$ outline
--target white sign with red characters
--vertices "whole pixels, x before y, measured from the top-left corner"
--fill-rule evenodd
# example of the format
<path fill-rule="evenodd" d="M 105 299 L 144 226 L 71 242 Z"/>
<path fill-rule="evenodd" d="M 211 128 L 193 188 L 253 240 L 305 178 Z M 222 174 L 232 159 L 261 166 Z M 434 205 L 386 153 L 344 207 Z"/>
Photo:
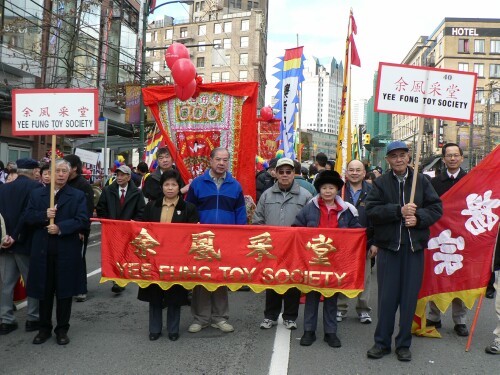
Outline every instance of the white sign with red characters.
<path fill-rule="evenodd" d="M 472 122 L 473 118 L 477 77 L 476 73 L 416 66 L 385 63 L 379 63 L 378 79 L 375 103 L 375 111 L 380 112 L 401 114 L 468 122 Z"/>
<path fill-rule="evenodd" d="M 26 90 L 12 90 L 12 97 L 13 109 L 12 126 L 13 134 L 19 136 L 27 135 L 58 134 L 98 134 L 98 89 L 28 89 Z"/>

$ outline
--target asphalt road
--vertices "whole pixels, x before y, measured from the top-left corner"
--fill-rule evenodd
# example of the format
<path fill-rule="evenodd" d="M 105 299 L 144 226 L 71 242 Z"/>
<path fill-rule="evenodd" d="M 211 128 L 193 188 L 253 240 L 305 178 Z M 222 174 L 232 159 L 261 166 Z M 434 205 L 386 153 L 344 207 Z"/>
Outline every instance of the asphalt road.
<path fill-rule="evenodd" d="M 16 314 L 20 328 L 6 336 L 0 336 L 0 374 L 259 374 L 464 374 L 500 374 L 500 356 L 487 355 L 483 349 L 491 343 L 496 322 L 493 300 L 484 300 L 470 351 L 465 353 L 467 339 L 454 335 L 450 310 L 443 319 L 442 339 L 435 339 L 415 337 L 412 344 L 413 361 L 408 363 L 398 362 L 394 353 L 379 360 L 366 359 L 366 351 L 372 346 L 375 324 L 363 325 L 358 322 L 353 308 L 349 311 L 347 319 L 339 324 L 338 334 L 343 346 L 337 349 L 330 348 L 322 339 L 322 316 L 319 320 L 318 339 L 311 347 L 301 347 L 298 342 L 302 334 L 302 307 L 299 315 L 298 330 L 289 332 L 282 325 L 269 330 L 258 329 L 263 316 L 265 293 L 241 292 L 230 293 L 231 322 L 235 328 L 235 332 L 227 334 L 210 327 L 194 334 L 186 332 L 191 320 L 189 307 L 182 309 L 180 339 L 176 342 L 169 341 L 165 333 L 159 340 L 151 342 L 148 338 L 148 305 L 137 300 L 137 286 L 131 283 L 122 294 L 117 296 L 111 293 L 111 282 L 100 284 L 100 272 L 91 272 L 100 269 L 100 247 L 98 226 L 94 226 L 87 258 L 89 277 L 89 299 L 84 303 L 74 303 L 69 334 L 71 341 L 67 346 L 58 346 L 54 338 L 41 345 L 33 345 L 32 340 L 36 333 L 24 332 L 26 309 L 21 306 Z M 376 317 L 376 282 L 373 282 L 372 297 L 373 317 Z M 474 313 L 469 312 L 469 323 Z"/>

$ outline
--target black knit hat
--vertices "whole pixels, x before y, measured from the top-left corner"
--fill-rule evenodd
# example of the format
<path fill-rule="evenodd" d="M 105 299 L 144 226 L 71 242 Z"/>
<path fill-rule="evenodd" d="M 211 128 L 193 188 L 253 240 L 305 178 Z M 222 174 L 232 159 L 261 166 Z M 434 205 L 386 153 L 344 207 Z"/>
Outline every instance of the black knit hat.
<path fill-rule="evenodd" d="M 324 170 L 318 174 L 314 182 L 314 185 L 317 191 L 319 192 L 322 185 L 329 183 L 334 185 L 339 189 L 337 190 L 341 190 L 344 185 L 344 181 L 341 178 L 338 172 L 330 170 Z"/>

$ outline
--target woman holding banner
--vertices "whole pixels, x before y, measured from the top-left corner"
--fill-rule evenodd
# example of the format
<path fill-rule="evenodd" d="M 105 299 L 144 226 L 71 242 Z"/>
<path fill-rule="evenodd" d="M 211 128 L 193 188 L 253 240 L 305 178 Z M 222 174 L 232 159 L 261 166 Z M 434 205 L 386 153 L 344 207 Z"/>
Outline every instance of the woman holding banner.
<path fill-rule="evenodd" d="M 179 285 L 173 285 L 167 290 L 163 290 L 158 284 L 152 284 L 145 288 L 140 288 L 138 294 L 138 299 L 149 303 L 149 339 L 152 341 L 156 340 L 161 336 L 163 316 L 162 315 L 162 309 L 167 306 L 167 322 L 168 336 L 171 341 L 176 341 L 179 337 L 179 329 L 181 306 L 188 304 L 188 291 L 183 287 Z M 148 202 L 142 220 L 149 222 L 176 223 L 199 223 L 199 216 L 196 207 L 191 203 L 184 201 L 180 192 L 182 181 L 179 173 L 174 168 L 166 171 L 161 175 L 160 184 L 162 188 L 163 196 L 156 200 Z"/>

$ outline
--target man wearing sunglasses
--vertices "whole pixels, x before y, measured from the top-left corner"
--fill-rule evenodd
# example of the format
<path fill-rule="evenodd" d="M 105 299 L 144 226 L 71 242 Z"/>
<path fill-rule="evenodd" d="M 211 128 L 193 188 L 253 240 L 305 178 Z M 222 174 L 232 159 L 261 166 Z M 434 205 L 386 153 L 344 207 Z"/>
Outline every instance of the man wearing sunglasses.
<path fill-rule="evenodd" d="M 276 168 L 276 174 L 277 182 L 271 187 L 263 192 L 258 202 L 256 210 L 253 217 L 252 224 L 278 226 L 291 226 L 293 223 L 297 214 L 301 209 L 312 197 L 311 193 L 299 185 L 294 179 L 294 162 L 288 158 L 281 158 L 277 161 Z M 264 314 L 265 318 L 259 327 L 262 329 L 269 329 L 276 325 L 283 306 L 283 323 L 287 329 L 293 330 L 297 328 L 296 321 L 298 314 L 301 293 L 298 289 L 292 288 L 283 294 L 279 294 L 273 290 L 266 290 L 266 304 Z"/>

